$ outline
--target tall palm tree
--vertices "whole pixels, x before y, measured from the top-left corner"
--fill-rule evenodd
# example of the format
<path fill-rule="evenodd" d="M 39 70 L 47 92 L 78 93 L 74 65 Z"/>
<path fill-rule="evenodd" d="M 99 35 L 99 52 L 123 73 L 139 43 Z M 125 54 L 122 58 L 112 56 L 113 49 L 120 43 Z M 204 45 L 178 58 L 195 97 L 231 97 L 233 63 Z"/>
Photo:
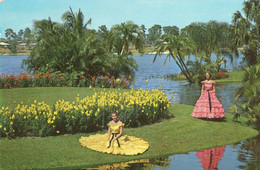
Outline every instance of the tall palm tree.
<path fill-rule="evenodd" d="M 62 16 L 62 18 L 65 23 L 68 27 L 70 29 L 78 36 L 79 36 L 83 35 L 84 31 L 88 30 L 86 28 L 90 23 L 91 25 L 91 19 L 89 19 L 85 24 L 84 21 L 84 16 L 80 9 L 79 9 L 78 13 L 73 13 L 73 12 L 70 6 L 70 11 L 65 12 Z"/>
<path fill-rule="evenodd" d="M 113 43 L 116 51 L 118 55 L 130 54 L 129 51 L 129 46 L 131 45 L 135 46 L 135 47 L 138 51 L 142 53 L 143 52 L 144 44 L 144 38 L 141 36 L 143 35 L 138 25 L 134 24 L 132 21 L 129 21 L 122 23 L 119 25 L 114 25 L 111 29 L 114 41 L 110 42 Z"/>
<path fill-rule="evenodd" d="M 259 52 L 260 42 L 260 4 L 259 0 L 249 0 L 244 2 L 244 6 L 243 10 L 245 14 L 245 18 L 240 11 L 237 11 L 233 16 L 232 25 L 230 31 L 232 34 L 233 40 L 233 44 L 237 47 L 243 47 L 243 51 L 242 52 L 244 56 L 244 58 L 248 65 L 254 65 L 258 63 L 259 63 L 260 56 Z M 236 53 L 238 54 L 237 50 Z"/>
<path fill-rule="evenodd" d="M 162 38 L 162 42 L 157 45 L 155 49 L 156 49 L 156 54 L 155 54 L 153 62 L 155 62 L 156 59 L 159 54 L 161 56 L 164 52 L 168 52 L 167 56 L 165 59 L 164 64 L 166 64 L 166 63 L 169 58 L 173 58 L 176 63 L 181 70 L 182 72 L 190 83 L 194 83 L 194 81 L 191 74 L 186 65 L 184 61 L 185 61 L 187 55 L 191 55 L 194 52 L 195 48 L 195 43 L 188 37 L 181 33 L 178 35 L 174 35 L 170 36 L 168 35 L 164 35 Z"/>

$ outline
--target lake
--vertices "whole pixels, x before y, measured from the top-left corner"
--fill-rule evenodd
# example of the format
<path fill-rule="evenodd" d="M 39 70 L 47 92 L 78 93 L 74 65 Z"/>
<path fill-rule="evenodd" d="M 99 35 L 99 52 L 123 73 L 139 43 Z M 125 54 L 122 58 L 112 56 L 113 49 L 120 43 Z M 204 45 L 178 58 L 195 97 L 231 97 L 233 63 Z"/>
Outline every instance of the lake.
<path fill-rule="evenodd" d="M 183 154 L 178 154 L 152 159 L 145 159 L 128 162 L 117 163 L 119 164 L 104 165 L 93 168 L 116 168 L 118 167 L 122 169 L 168 169 L 217 169 L 260 169 L 260 134 L 259 136 L 235 144 L 212 148 L 200 151 L 195 151 Z M 135 83 L 131 86 L 136 89 L 140 88 L 149 90 L 155 88 L 162 90 L 168 97 L 172 103 L 195 105 L 196 102 L 200 95 L 200 86 L 196 85 L 191 85 L 185 81 L 176 81 L 164 79 L 163 76 L 167 74 L 172 74 L 180 72 L 180 70 L 173 60 L 169 60 L 165 66 L 163 66 L 165 55 L 158 57 L 154 64 L 153 61 L 153 55 L 133 55 L 139 66 L 139 70 L 136 72 Z M 25 71 L 20 65 L 23 59 L 25 59 L 29 56 L 0 56 L 0 74 L 18 74 Z M 216 94 L 223 105 L 226 112 L 228 112 L 228 107 L 234 102 L 235 94 L 235 90 L 241 85 L 238 83 L 231 83 L 227 84 L 216 84 Z M 235 69 L 241 60 L 240 58 L 234 60 L 233 65 L 229 61 L 226 66 L 229 70 Z M 172 93 L 174 89 L 174 96 L 172 99 Z M 214 61 L 215 57 L 213 54 L 212 58 Z M 145 82 L 147 78 L 148 83 Z"/>

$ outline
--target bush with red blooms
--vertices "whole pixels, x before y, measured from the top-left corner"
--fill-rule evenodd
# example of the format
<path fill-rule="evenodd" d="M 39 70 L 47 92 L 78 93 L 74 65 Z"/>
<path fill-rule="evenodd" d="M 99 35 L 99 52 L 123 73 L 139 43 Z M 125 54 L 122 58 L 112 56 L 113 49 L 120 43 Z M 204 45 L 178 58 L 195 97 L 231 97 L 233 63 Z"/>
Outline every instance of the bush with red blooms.
<path fill-rule="evenodd" d="M 127 78 L 123 75 L 122 78 L 116 78 L 113 76 L 109 77 L 108 75 L 104 75 L 98 74 L 94 76 L 84 74 L 80 73 L 69 73 L 71 74 L 66 73 L 54 72 L 56 73 L 48 72 L 43 73 L 41 72 L 39 73 L 30 74 L 26 73 L 21 73 L 18 75 L 11 74 L 11 75 L 0 74 L 0 89 L 16 88 L 21 87 L 19 88 L 30 87 L 60 87 L 64 86 L 69 87 L 88 87 L 90 86 L 94 87 L 111 88 L 129 88 L 132 83 L 133 82 L 131 77 Z"/>
<path fill-rule="evenodd" d="M 215 79 L 222 79 L 229 78 L 229 74 L 225 72 L 221 71 L 217 72 L 217 74 L 215 75 Z"/>

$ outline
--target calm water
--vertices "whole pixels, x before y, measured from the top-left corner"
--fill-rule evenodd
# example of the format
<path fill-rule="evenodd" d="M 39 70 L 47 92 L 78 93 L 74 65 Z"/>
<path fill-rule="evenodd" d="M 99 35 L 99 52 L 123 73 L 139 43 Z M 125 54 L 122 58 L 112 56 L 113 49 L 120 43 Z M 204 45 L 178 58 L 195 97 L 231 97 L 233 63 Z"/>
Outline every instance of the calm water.
<path fill-rule="evenodd" d="M 260 136 L 231 145 L 214 148 L 210 148 L 206 150 L 190 152 L 185 154 L 178 154 L 152 159 L 145 159 L 108 165 L 104 165 L 92 169 L 113 169 L 117 168 L 124 169 L 199 169 L 222 169 L 226 170 L 239 169 L 260 169 Z M 167 62 L 166 66 L 163 66 L 165 56 L 157 58 L 156 62 L 152 64 L 153 55 L 146 55 L 142 56 L 138 55 L 133 55 L 139 65 L 139 69 L 136 73 L 136 80 L 134 85 L 133 83 L 133 88 L 137 89 L 141 88 L 146 89 L 160 88 L 160 84 L 162 86 L 161 90 L 168 96 L 172 103 L 176 103 L 194 105 L 200 94 L 200 87 L 197 85 L 191 85 L 184 81 L 173 81 L 164 79 L 163 75 L 181 72 L 173 60 Z M 18 74 L 21 72 L 26 72 L 20 66 L 23 59 L 27 58 L 27 56 L 0 56 L 0 74 Z M 234 102 L 234 95 L 236 88 L 240 86 L 240 84 L 235 83 L 233 84 L 217 84 L 216 88 L 217 96 L 223 105 L 225 110 L 228 111 L 228 108 L 232 102 Z M 227 70 L 237 66 L 240 60 L 234 60 L 234 64 L 227 63 Z M 174 89 L 174 96 L 172 99 L 172 93 Z M 148 84 L 144 81 L 148 79 Z"/>

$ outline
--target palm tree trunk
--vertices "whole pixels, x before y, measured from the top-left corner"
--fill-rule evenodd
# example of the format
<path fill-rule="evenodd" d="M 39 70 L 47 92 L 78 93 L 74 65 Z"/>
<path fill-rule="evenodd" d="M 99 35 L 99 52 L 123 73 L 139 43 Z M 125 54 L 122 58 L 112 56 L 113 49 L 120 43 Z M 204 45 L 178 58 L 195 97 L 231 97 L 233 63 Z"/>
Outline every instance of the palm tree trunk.
<path fill-rule="evenodd" d="M 188 79 L 190 83 L 194 83 L 194 82 L 190 73 L 183 60 L 182 59 L 182 58 L 179 52 L 178 51 L 178 55 L 177 58 L 181 64 L 184 68 L 183 70 L 185 71 L 185 74 L 186 72 L 189 78 L 186 79 Z"/>
<path fill-rule="evenodd" d="M 190 75 L 189 76 L 185 70 L 186 69 L 182 66 L 183 65 L 178 62 L 180 62 L 179 59 L 180 58 L 176 58 L 179 60 L 175 60 L 176 62 L 176 63 L 181 70 L 184 75 L 190 83 L 193 83 L 193 81 Z M 172 52 L 170 51 L 171 56 L 174 58 L 174 56 Z"/>

